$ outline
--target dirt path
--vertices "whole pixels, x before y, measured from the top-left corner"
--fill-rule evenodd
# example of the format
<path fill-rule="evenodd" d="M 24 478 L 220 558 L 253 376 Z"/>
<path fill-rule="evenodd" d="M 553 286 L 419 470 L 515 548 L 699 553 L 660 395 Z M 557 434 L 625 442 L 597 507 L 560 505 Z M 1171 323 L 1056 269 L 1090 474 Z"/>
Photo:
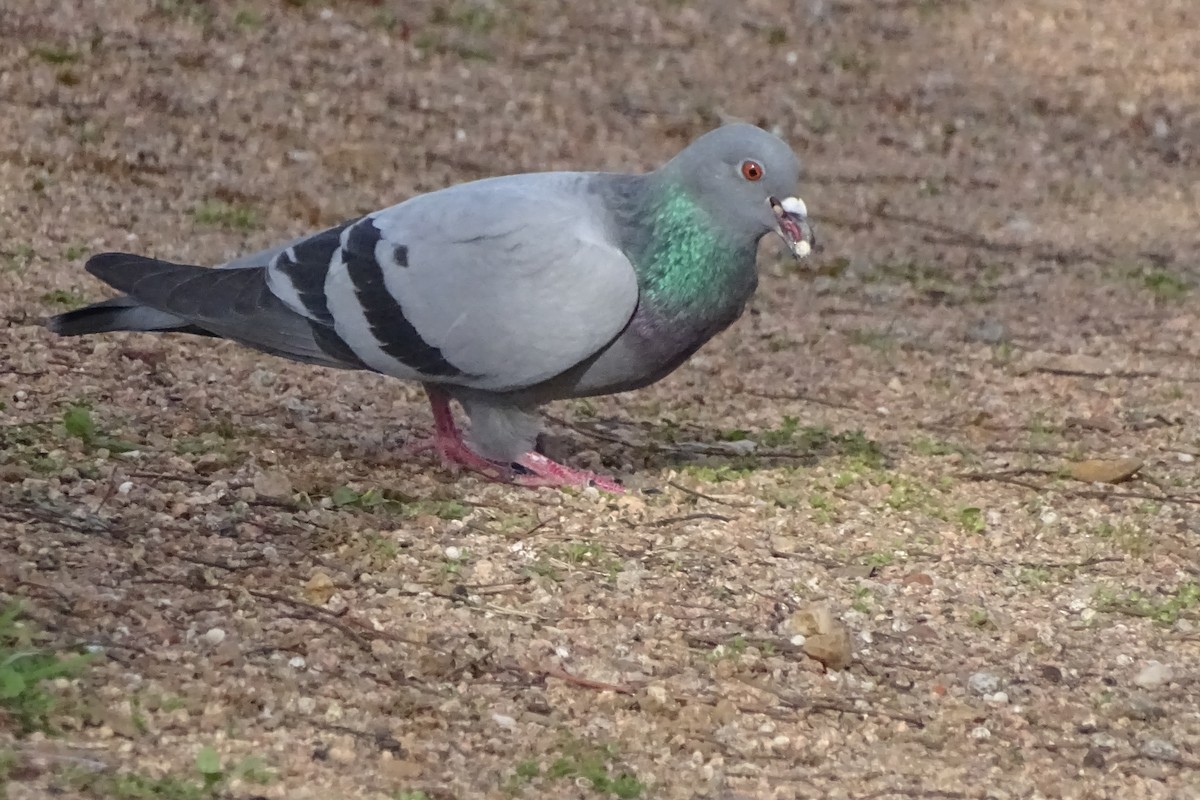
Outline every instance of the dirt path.
<path fill-rule="evenodd" d="M 1200 798 L 1200 361 L 1197 256 L 1200 252 L 1200 73 L 1195 67 L 1200 8 L 1191 0 L 797 2 L 510 3 L 266 2 L 7 0 L 0 14 L 0 601 L 22 599 L 43 647 L 99 650 L 79 676 L 55 682 L 54 735 L 19 736 L 14 706 L 0 713 L 0 777 L 10 797 L 169 798 L 1022 798 Z M 698 133 L 734 116 L 779 129 L 808 164 L 807 200 L 825 245 L 817 274 L 796 271 L 773 243 L 762 252 L 762 286 L 749 315 L 672 377 L 646 392 L 552 407 L 554 446 L 573 461 L 617 472 L 633 490 L 625 497 L 508 490 L 388 455 L 430 420 L 417 389 L 370 376 L 318 370 L 202 340 L 131 337 L 55 340 L 30 322 L 105 292 L 81 270 L 88 253 L 121 248 L 206 264 L 459 180 L 535 168 L 650 168 Z M 1094 483 L 1119 458 L 1132 480 Z M 2 650 L 17 629 L 0 623 Z"/>

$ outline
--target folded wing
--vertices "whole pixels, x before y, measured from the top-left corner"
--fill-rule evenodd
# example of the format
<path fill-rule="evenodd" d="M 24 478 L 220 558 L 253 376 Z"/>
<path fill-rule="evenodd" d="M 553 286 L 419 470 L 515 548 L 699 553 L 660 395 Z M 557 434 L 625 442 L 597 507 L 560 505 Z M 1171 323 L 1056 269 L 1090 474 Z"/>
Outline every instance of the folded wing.
<path fill-rule="evenodd" d="M 634 268 L 606 230 L 607 219 L 598 198 L 587 190 L 588 175 L 550 173 L 476 182 L 425 195 L 290 245 L 271 258 L 266 279 L 272 293 L 296 313 L 330 329 L 368 367 L 397 377 L 454 383 L 497 392 L 538 384 L 597 354 L 623 330 L 637 306 L 638 290 Z"/>

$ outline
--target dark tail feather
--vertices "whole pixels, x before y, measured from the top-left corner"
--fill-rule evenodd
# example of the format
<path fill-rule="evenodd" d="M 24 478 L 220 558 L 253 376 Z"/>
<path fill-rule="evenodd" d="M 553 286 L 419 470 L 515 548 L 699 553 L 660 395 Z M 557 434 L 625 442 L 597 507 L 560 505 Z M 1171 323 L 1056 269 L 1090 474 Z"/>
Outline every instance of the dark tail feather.
<path fill-rule="evenodd" d="M 93 256 L 86 264 L 87 271 L 127 295 L 52 317 L 45 324 L 50 331 L 67 336 L 116 331 L 182 332 L 230 339 L 264 352 L 304 362 L 344 368 L 363 368 L 363 364 L 332 330 L 310 320 L 286 307 L 267 287 L 265 268 L 216 269 L 172 263 L 126 253 L 106 253 Z"/>
<path fill-rule="evenodd" d="M 143 305 L 128 296 L 122 296 L 57 315 L 45 321 L 46 327 L 54 333 L 64 336 L 73 336 L 120 331 L 178 332 L 211 336 L 215 334 L 197 327 L 178 317 Z"/>

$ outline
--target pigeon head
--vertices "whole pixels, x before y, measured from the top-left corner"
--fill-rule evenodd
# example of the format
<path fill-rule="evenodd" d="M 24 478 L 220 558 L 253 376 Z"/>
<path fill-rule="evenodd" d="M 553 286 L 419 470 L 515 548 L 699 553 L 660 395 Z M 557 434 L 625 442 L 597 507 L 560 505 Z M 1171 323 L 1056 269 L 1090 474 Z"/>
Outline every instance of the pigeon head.
<path fill-rule="evenodd" d="M 664 166 L 663 171 L 688 190 L 690 195 L 706 210 L 713 223 L 733 238 L 756 241 L 769 231 L 777 233 L 797 258 L 805 258 L 816 245 L 804 202 L 794 194 L 799 181 L 800 165 L 790 147 L 777 137 L 753 125 L 738 123 L 725 125 L 701 136 Z"/>

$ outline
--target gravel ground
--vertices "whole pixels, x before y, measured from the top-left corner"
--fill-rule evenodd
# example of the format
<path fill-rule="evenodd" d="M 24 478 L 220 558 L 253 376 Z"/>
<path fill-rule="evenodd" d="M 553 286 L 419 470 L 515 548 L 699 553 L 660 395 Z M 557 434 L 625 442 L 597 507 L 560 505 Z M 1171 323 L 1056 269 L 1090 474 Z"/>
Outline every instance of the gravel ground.
<path fill-rule="evenodd" d="M 426 2 L 267 2 L 4 0 L 0 31 L 0 596 L 22 599 L 49 647 L 90 643 L 103 651 L 78 679 L 58 681 L 57 735 L 19 736 L 0 711 L 0 762 L 10 798 L 921 798 L 1200 798 L 1200 521 L 1197 274 L 1200 141 L 1195 0 L 862 1 L 678 0 L 609 4 Z M 81 267 L 94 250 L 125 249 L 207 264 L 446 184 L 504 172 L 558 168 L 648 169 L 727 117 L 776 127 L 808 164 L 807 199 L 825 248 L 811 269 L 796 269 L 773 241 L 762 249 L 762 286 L 748 315 L 670 378 L 644 392 L 551 407 L 552 449 L 575 463 L 617 472 L 632 490 L 624 497 L 509 489 L 394 456 L 396 445 L 431 422 L 418 389 L 376 377 L 304 367 L 211 341 L 127 335 L 56 341 L 33 323 L 105 292 Z"/>

